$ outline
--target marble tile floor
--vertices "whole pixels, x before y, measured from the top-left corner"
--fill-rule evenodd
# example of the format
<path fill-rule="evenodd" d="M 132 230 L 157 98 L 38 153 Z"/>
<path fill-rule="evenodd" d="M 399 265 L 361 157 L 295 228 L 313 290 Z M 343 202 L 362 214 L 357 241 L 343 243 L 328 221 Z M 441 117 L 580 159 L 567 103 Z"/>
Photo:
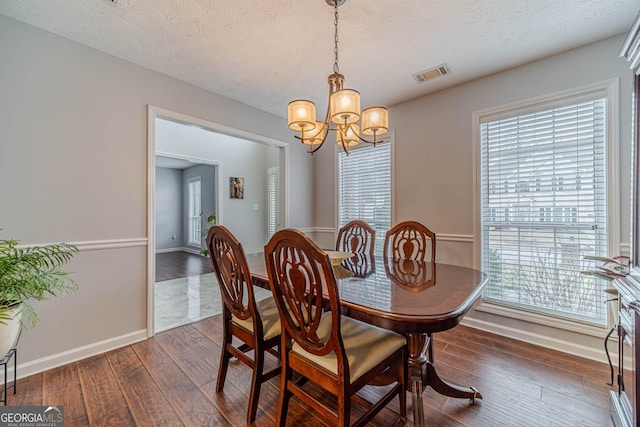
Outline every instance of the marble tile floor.
<path fill-rule="evenodd" d="M 192 276 L 158 282 L 155 283 L 155 333 L 198 321 L 221 313 L 222 309 L 222 303 L 217 280 L 214 273 Z M 254 287 L 254 292 L 257 300 L 263 299 L 271 295 L 270 290 Z"/>

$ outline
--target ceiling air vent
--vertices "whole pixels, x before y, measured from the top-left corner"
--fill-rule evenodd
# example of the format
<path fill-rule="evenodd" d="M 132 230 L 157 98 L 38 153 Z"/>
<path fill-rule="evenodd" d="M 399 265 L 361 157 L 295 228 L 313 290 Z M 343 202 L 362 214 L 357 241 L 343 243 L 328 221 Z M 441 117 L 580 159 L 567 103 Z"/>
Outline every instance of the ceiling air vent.
<path fill-rule="evenodd" d="M 429 79 L 444 75 L 452 73 L 451 71 L 446 63 L 439 65 L 430 69 L 414 74 L 412 75 L 417 82 L 421 83 Z"/>
<path fill-rule="evenodd" d="M 117 7 L 121 6 L 120 3 L 122 2 L 119 0 L 104 0 L 104 2 L 113 6 Z"/>

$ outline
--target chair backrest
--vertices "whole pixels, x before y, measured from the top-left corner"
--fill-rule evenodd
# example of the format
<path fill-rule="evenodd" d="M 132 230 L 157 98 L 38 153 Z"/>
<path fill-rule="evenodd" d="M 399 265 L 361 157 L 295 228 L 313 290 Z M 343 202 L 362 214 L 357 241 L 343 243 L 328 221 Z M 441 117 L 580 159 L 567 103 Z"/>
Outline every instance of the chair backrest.
<path fill-rule="evenodd" d="M 261 332 L 261 322 L 257 321 L 258 317 L 251 276 L 243 249 L 241 244 L 227 228 L 221 225 L 215 225 L 210 228 L 206 239 L 206 243 L 213 269 L 217 277 L 223 303 L 230 313 L 242 320 L 253 318 L 255 332 Z"/>
<path fill-rule="evenodd" d="M 284 332 L 305 350 L 310 353 L 321 356 L 335 350 L 340 367 L 346 359 L 340 331 L 340 305 L 335 277 L 328 255 L 303 233 L 292 229 L 285 229 L 276 232 L 265 247 L 265 257 L 270 286 L 284 327 Z M 331 320 L 331 331 L 329 335 L 318 333 L 326 297 L 328 297 Z M 346 374 L 348 379 L 348 366 Z"/>
<path fill-rule="evenodd" d="M 406 221 L 397 224 L 388 231 L 385 236 L 384 249 L 384 256 L 396 259 L 412 259 L 427 262 L 435 262 L 436 250 L 436 238 L 435 234 L 423 225 L 415 221 Z"/>
<path fill-rule="evenodd" d="M 340 230 L 336 242 L 336 250 L 357 253 L 368 253 L 370 257 L 373 257 L 375 244 L 375 231 L 369 224 L 362 220 L 353 220 L 345 224 Z"/>

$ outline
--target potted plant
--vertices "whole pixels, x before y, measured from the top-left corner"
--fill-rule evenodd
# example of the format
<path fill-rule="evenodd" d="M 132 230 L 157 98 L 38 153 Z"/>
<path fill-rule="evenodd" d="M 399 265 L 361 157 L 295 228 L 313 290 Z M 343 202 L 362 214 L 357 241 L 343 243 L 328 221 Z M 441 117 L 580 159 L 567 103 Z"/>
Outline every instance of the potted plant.
<path fill-rule="evenodd" d="M 78 286 L 76 282 L 68 276 L 69 273 L 61 269 L 62 265 L 68 262 L 79 250 L 73 245 L 62 243 L 42 246 L 18 247 L 18 241 L 0 239 L 0 324 L 0 359 L 17 342 L 22 322 L 35 327 L 38 318 L 31 301 L 42 301 L 61 294 L 75 292 Z"/>

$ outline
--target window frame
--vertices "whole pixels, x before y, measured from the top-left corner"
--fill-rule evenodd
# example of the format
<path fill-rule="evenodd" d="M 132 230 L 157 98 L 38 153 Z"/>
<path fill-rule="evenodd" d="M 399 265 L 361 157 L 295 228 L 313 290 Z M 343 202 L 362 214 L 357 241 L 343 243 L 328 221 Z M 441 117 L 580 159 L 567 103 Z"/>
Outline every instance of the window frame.
<path fill-rule="evenodd" d="M 280 220 L 279 221 L 280 213 L 280 169 L 278 165 L 267 169 L 266 185 L 267 187 L 267 227 L 266 225 L 267 233 L 267 240 L 269 240 L 275 232 L 279 230 Z M 271 180 L 272 176 L 274 181 L 273 194 L 273 202 L 272 199 L 272 191 Z M 273 220 L 273 231 L 271 223 Z"/>
<path fill-rule="evenodd" d="M 581 97 L 588 98 L 597 92 L 604 92 L 606 141 L 605 154 L 606 182 L 607 248 L 608 254 L 612 256 L 620 254 L 619 175 L 618 160 L 619 140 L 619 78 L 614 78 L 565 90 L 555 92 L 473 112 L 472 117 L 473 140 L 474 212 L 474 267 L 478 269 L 482 268 L 481 258 L 482 250 L 481 199 L 481 136 L 480 129 L 482 122 L 503 118 L 560 105 L 564 101 L 579 102 Z M 607 325 L 597 325 L 576 320 L 567 319 L 497 304 L 483 300 L 476 306 L 476 310 L 538 324 L 595 336 L 602 337 L 615 321 L 611 310 L 607 313 Z"/>
<path fill-rule="evenodd" d="M 202 228 L 202 176 L 195 176 L 187 179 L 187 229 L 188 233 L 187 238 L 187 245 L 193 247 L 202 247 L 202 238 L 201 234 Z M 192 207 L 191 203 L 192 193 L 191 185 L 199 182 L 200 202 L 199 200 L 200 212 L 195 216 L 192 215 Z M 198 233 L 197 240 L 193 240 L 194 235 L 192 234 L 193 230 L 193 222 L 195 218 L 199 219 L 200 229 Z"/>

